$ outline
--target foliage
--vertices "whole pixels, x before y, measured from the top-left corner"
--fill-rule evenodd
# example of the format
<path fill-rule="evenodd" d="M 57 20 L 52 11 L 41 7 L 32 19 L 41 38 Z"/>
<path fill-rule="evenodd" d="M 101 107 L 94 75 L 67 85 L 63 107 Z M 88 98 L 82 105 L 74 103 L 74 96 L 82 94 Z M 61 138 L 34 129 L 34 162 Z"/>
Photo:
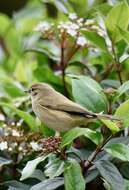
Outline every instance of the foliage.
<path fill-rule="evenodd" d="M 4 14 L 0 13 L 0 21 L 1 25 L 0 32 L 0 124 L 0 169 L 2 174 L 0 177 L 0 189 L 17 190 L 38 190 L 42 189 L 49 190 L 59 189 L 74 190 L 96 189 L 118 190 L 125 190 L 129 189 L 129 129 L 129 55 L 129 33 L 128 29 L 129 19 L 129 5 L 127 0 L 105 1 L 70 0 L 66 1 L 61 0 L 49 1 L 40 1 L 32 0 L 27 3 L 25 7 L 17 12 L 15 12 L 11 18 Z M 60 137 L 55 136 L 55 132 L 39 121 L 33 113 L 30 98 L 24 91 L 35 82 L 44 82 L 49 84 L 58 91 L 89 110 L 93 112 L 99 113 L 103 112 L 111 115 L 117 120 L 97 119 L 89 123 L 83 128 L 79 126 L 64 133 L 60 133 Z"/>

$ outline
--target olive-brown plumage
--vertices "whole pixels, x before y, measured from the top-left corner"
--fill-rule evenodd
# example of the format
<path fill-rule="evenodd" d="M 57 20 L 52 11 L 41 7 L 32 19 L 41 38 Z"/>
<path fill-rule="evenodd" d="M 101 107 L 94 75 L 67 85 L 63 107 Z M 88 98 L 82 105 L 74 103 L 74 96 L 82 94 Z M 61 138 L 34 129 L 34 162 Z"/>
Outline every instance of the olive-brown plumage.
<path fill-rule="evenodd" d="M 105 118 L 112 119 L 112 117 L 108 115 L 99 114 L 91 112 L 84 108 L 80 105 L 70 100 L 55 90 L 49 85 L 45 83 L 39 83 L 32 85 L 30 89 L 27 91 L 30 93 L 32 102 L 32 108 L 34 112 L 40 120 L 50 128 L 51 128 L 57 131 L 66 131 L 80 125 L 85 125 L 89 122 L 90 122 L 96 118 Z"/>

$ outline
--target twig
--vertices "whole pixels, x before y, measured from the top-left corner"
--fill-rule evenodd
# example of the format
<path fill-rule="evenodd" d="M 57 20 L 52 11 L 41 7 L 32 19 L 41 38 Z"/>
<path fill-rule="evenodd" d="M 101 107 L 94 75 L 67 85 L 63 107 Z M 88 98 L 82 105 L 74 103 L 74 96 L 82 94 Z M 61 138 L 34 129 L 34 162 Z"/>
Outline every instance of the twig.
<path fill-rule="evenodd" d="M 112 52 L 114 57 L 114 61 L 116 66 L 116 71 L 118 75 L 119 80 L 121 85 L 123 84 L 123 82 L 121 74 L 120 65 L 119 58 L 117 57 L 114 45 L 113 41 L 111 39 L 112 45 Z"/>
<path fill-rule="evenodd" d="M 66 67 L 64 57 L 65 43 L 65 32 L 63 32 L 61 38 L 61 59 L 60 63 L 62 72 L 62 84 L 63 82 L 65 96 L 68 96 L 67 87 L 66 88 L 65 74 L 65 69 Z"/>
<path fill-rule="evenodd" d="M 85 163 L 85 169 L 87 170 L 94 164 L 92 163 L 98 154 L 100 152 L 101 152 L 106 143 L 111 139 L 113 135 L 111 135 L 104 141 L 103 142 L 100 146 L 98 146 L 94 152 L 89 156 L 89 158 Z"/>
<path fill-rule="evenodd" d="M 103 73 L 102 72 L 102 76 L 101 80 L 102 80 L 106 79 L 111 72 L 114 66 L 114 64 L 112 62 L 110 65 L 109 64 Z"/>

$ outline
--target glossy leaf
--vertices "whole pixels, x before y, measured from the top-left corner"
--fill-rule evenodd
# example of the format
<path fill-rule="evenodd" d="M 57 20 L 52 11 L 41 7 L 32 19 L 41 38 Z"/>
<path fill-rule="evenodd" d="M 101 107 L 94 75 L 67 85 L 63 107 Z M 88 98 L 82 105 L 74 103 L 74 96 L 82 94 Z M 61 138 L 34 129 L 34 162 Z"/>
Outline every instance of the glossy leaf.
<path fill-rule="evenodd" d="M 106 146 L 118 143 L 121 143 L 127 145 L 129 144 L 129 137 L 115 137 L 113 138 L 109 141 L 108 141 L 104 147 L 106 147 Z"/>
<path fill-rule="evenodd" d="M 47 165 L 45 167 L 45 171 L 44 172 L 47 177 L 52 178 L 60 176 L 63 172 L 64 170 L 64 161 L 58 158 L 54 155 L 53 155 L 49 157 L 49 161 Z"/>
<path fill-rule="evenodd" d="M 11 181 L 7 181 L 3 183 L 5 186 L 9 186 L 9 189 L 12 190 L 29 190 L 31 186 L 29 185 L 27 185 L 18 181 L 14 180 L 9 180 Z"/>
<path fill-rule="evenodd" d="M 71 160 L 66 164 L 65 168 L 64 177 L 65 185 L 65 189 L 68 190 L 85 190 L 85 181 L 82 175 L 82 172 L 80 166 L 77 161 L 73 160 Z"/>
<path fill-rule="evenodd" d="M 120 131 L 119 124 L 119 122 L 115 122 L 110 120 L 102 119 L 101 118 L 102 123 L 104 123 L 106 127 L 107 127 L 113 132 L 111 133 L 116 133 Z"/>
<path fill-rule="evenodd" d="M 106 152 L 107 152 L 112 155 L 112 156 L 122 160 L 125 161 L 129 161 L 129 147 L 128 146 L 121 143 L 117 143 L 119 144 L 114 144 L 108 145 L 104 148 Z"/>
<path fill-rule="evenodd" d="M 49 155 L 45 156 L 42 156 L 30 161 L 28 161 L 25 167 L 22 172 L 22 176 L 21 176 L 20 180 L 23 180 L 31 176 L 39 163 L 45 160 L 48 156 Z"/>
<path fill-rule="evenodd" d="M 70 130 L 64 135 L 62 139 L 62 143 L 61 146 L 64 147 L 68 145 L 73 142 L 73 140 L 80 136 L 84 135 L 84 136 L 88 138 L 93 142 L 96 144 L 100 144 L 102 142 L 103 138 L 101 134 L 102 133 L 97 132 L 87 128 L 81 128 L 77 127 L 75 128 Z"/>
<path fill-rule="evenodd" d="M 74 78 L 72 80 L 72 88 L 73 96 L 76 102 L 87 108 L 87 109 L 92 111 L 95 112 L 99 112 L 106 111 L 107 109 L 107 101 L 105 96 L 103 92 L 102 93 L 102 89 L 98 83 L 92 79 L 88 77 L 82 76 L 81 76 L 77 78 L 78 79 Z"/>
<path fill-rule="evenodd" d="M 63 185 L 64 183 L 64 182 L 63 178 L 59 177 L 61 178 L 48 179 L 41 182 L 33 186 L 30 190 L 54 190 Z"/>
<path fill-rule="evenodd" d="M 105 39 L 94 31 L 90 31 L 86 30 L 83 31 L 82 29 L 81 33 L 85 36 L 87 40 L 91 41 L 94 45 L 98 47 L 104 51 L 106 51 L 108 53 L 107 45 L 106 44 Z"/>
<path fill-rule="evenodd" d="M 0 167 L 2 167 L 2 166 L 11 164 L 13 161 L 2 157 L 0 157 Z"/>
<path fill-rule="evenodd" d="M 129 90 L 129 81 L 124 82 L 119 88 L 118 87 L 117 94 L 118 94 L 117 97 L 114 98 L 118 98 L 119 97 Z"/>
<path fill-rule="evenodd" d="M 120 118 L 122 121 L 124 127 L 128 127 L 129 125 L 129 100 L 128 100 L 124 102 L 116 109 L 115 116 Z"/>
<path fill-rule="evenodd" d="M 125 2 L 127 1 L 122 1 L 124 2 L 121 2 L 117 4 L 109 11 L 106 21 L 106 26 L 108 31 L 111 38 L 114 42 L 119 41 L 121 39 L 121 35 L 120 35 L 118 27 L 124 30 L 126 30 L 128 26 L 129 22 L 129 7 L 127 3 Z"/>
<path fill-rule="evenodd" d="M 101 175 L 111 186 L 112 190 L 117 190 L 119 189 L 124 190 L 124 180 L 120 173 L 119 174 L 119 170 L 115 167 L 115 165 L 108 161 L 102 160 L 103 161 L 96 162 L 95 165 L 99 171 Z"/>

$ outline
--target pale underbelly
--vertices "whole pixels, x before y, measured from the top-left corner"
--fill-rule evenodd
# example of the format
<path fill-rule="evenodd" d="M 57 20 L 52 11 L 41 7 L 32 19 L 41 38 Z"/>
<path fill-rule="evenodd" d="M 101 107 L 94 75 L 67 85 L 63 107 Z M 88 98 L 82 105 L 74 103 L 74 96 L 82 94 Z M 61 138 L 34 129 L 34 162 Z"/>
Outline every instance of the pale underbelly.
<path fill-rule="evenodd" d="M 74 116 L 65 112 L 62 111 L 52 110 L 42 106 L 38 107 L 38 110 L 36 105 L 36 109 L 35 110 L 35 106 L 33 106 L 33 109 L 38 118 L 46 125 L 50 128 L 51 128 L 57 131 L 67 131 L 71 129 L 72 128 L 77 127 L 75 126 L 86 124 L 86 118 L 79 116 Z"/>

